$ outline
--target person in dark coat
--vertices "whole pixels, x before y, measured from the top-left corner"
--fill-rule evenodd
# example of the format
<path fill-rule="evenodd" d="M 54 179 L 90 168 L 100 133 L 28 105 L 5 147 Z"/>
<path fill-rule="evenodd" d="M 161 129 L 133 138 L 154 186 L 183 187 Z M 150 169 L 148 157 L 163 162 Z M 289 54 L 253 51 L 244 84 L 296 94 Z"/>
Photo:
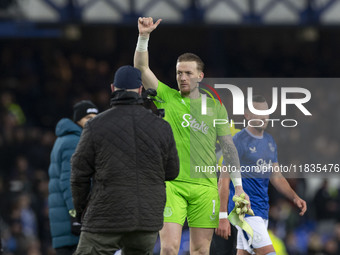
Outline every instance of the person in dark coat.
<path fill-rule="evenodd" d="M 121 249 L 123 254 L 153 254 L 153 249 L 157 239 L 158 231 L 163 227 L 163 213 L 166 199 L 165 192 L 165 181 L 176 179 L 179 172 L 179 161 L 175 143 L 170 125 L 142 105 L 141 92 L 142 88 L 141 75 L 140 71 L 130 66 L 123 66 L 117 70 L 112 87 L 111 108 L 103 112 L 85 126 L 78 146 L 72 158 L 72 164 L 71 183 L 73 199 L 78 218 L 80 218 L 82 225 L 79 243 L 75 254 L 79 255 L 94 254 L 112 254 L 117 250 Z"/>
<path fill-rule="evenodd" d="M 56 126 L 56 134 L 57 138 L 55 142 L 51 153 L 48 174 L 49 172 L 49 195 L 48 199 L 50 227 L 52 239 L 52 245 L 55 250 L 57 255 L 71 255 L 75 250 L 79 240 L 80 228 L 80 224 L 76 222 L 74 215 L 70 215 L 74 209 L 72 197 L 70 181 L 71 169 L 71 157 L 74 152 L 79 141 L 82 130 L 86 122 L 94 117 L 98 113 L 98 109 L 91 101 L 83 100 L 74 105 L 73 112 L 73 120 L 66 118 L 61 119 Z"/>

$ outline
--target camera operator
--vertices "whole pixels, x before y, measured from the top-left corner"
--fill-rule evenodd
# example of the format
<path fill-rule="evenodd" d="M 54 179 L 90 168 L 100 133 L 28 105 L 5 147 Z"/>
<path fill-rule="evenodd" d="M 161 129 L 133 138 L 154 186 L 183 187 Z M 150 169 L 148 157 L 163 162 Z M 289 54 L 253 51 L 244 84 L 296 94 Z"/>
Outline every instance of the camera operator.
<path fill-rule="evenodd" d="M 152 254 L 158 233 L 163 225 L 163 212 L 165 204 L 165 181 L 176 179 L 179 172 L 179 161 L 175 143 L 170 125 L 165 121 L 143 107 L 142 91 L 141 72 L 131 66 L 123 66 L 117 70 L 112 87 L 111 108 L 98 115 L 86 124 L 76 151 L 73 155 L 71 181 L 74 205 L 76 210 L 78 219 L 82 216 L 82 225 L 79 243 L 75 254 L 113 254 L 116 250 L 121 249 L 123 254 Z"/>
<path fill-rule="evenodd" d="M 164 102 L 159 98 L 157 96 L 157 91 L 154 89 L 146 89 L 142 94 L 143 102 L 144 107 L 148 109 L 159 117 L 162 118 L 166 117 L 165 116 L 165 110 L 163 109 L 158 109 L 153 103 L 154 101 L 159 102 Z"/>

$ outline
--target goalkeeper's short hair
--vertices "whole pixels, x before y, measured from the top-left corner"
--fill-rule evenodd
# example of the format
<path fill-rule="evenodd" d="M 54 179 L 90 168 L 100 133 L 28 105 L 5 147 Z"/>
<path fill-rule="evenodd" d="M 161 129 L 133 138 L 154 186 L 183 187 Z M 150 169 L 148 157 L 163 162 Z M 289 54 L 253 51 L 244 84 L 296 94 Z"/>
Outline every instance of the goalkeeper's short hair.
<path fill-rule="evenodd" d="M 186 62 L 193 61 L 197 63 L 197 68 L 198 70 L 203 72 L 204 68 L 204 63 L 201 58 L 197 55 L 192 53 L 184 53 L 178 57 L 177 62 Z"/>

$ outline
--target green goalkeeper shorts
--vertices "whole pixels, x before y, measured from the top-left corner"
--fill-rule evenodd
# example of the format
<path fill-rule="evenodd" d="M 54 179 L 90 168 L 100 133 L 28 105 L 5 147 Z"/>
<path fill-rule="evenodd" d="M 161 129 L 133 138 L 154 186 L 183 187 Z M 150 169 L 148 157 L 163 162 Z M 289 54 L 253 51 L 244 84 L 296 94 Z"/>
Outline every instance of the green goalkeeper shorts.
<path fill-rule="evenodd" d="M 217 228 L 219 223 L 219 196 L 217 188 L 192 183 L 177 181 L 168 181 L 166 184 L 166 193 L 167 199 L 164 211 L 164 222 L 179 223 L 182 227 L 187 217 L 189 227 L 206 228 Z"/>

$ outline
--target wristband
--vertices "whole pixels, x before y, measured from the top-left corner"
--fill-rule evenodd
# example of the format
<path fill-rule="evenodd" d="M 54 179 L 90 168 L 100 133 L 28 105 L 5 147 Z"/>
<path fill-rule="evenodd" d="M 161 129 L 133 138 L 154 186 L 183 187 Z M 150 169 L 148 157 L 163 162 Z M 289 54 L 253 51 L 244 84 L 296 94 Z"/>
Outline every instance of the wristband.
<path fill-rule="evenodd" d="M 136 50 L 138 52 L 145 52 L 147 51 L 149 38 L 150 37 L 146 36 L 139 35 L 137 43 Z"/>
<path fill-rule="evenodd" d="M 228 217 L 228 212 L 219 212 L 219 219 L 227 219 Z"/>
<path fill-rule="evenodd" d="M 238 177 L 239 178 L 231 178 L 233 183 L 234 187 L 239 186 L 243 187 L 242 186 L 242 178 Z"/>

